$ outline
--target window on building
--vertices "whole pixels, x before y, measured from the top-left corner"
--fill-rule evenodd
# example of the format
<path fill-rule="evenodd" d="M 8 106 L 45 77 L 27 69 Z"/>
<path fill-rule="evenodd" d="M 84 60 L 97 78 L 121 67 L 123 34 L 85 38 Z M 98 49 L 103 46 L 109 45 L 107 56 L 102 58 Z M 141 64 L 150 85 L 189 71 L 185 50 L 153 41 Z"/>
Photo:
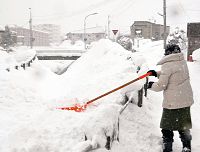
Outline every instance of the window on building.
<path fill-rule="evenodd" d="M 142 29 L 135 29 L 135 35 L 139 37 L 143 36 L 142 35 Z"/>

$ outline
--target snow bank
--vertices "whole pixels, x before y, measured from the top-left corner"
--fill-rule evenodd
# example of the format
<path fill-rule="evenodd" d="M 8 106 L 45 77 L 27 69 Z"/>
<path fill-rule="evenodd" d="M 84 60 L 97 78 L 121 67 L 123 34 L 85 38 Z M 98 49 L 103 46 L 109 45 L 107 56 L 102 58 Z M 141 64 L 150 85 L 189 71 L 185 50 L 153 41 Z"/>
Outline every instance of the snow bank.
<path fill-rule="evenodd" d="M 0 51 L 4 51 L 4 48 L 0 46 Z"/>
<path fill-rule="evenodd" d="M 8 53 L 4 51 L 0 51 L 0 70 L 4 70 L 10 67 L 15 67 L 13 66 L 17 64 L 17 62 L 13 56 Z"/>
<path fill-rule="evenodd" d="M 23 63 L 27 63 L 28 62 L 36 55 L 36 51 L 34 49 L 30 49 L 24 48 L 25 49 L 19 48 L 18 48 L 12 53 L 11 53 L 19 64 Z"/>
<path fill-rule="evenodd" d="M 0 135 L 0 151 L 8 152 L 12 151 L 21 152 L 33 152 L 37 151 L 44 152 L 73 152 L 82 152 L 88 149 L 94 149 L 98 147 L 105 147 L 108 137 L 114 140 L 118 137 L 118 120 L 119 110 L 123 101 L 123 97 L 126 92 L 135 92 L 142 87 L 144 81 L 142 80 L 135 83 L 122 91 L 118 91 L 91 104 L 84 113 L 78 113 L 71 111 L 62 111 L 55 108 L 65 106 L 71 106 L 78 102 L 80 103 L 85 102 L 125 83 L 132 80 L 142 74 L 146 67 L 144 63 L 145 61 L 139 53 L 134 54 L 124 49 L 119 44 L 106 40 L 100 40 L 87 52 L 73 64 L 65 74 L 59 76 L 53 73 L 37 61 L 33 63 L 31 67 L 26 70 L 14 70 L 8 73 L 6 70 L 0 80 L 0 90 L 1 94 L 0 111 L 1 116 L 0 121 L 1 128 Z M 24 58 L 23 52 L 18 59 Z M 140 67 L 140 72 L 138 73 L 138 67 Z"/>
<path fill-rule="evenodd" d="M 59 74 L 61 74 L 65 72 L 68 68 L 74 61 L 75 60 L 39 60 L 39 62 L 43 65 L 47 67 L 53 72 Z"/>
<path fill-rule="evenodd" d="M 80 41 L 75 41 L 73 44 L 71 40 L 66 40 L 64 41 L 57 47 L 61 48 L 65 48 L 75 50 L 83 50 L 84 48 L 84 42 L 79 40 Z"/>
<path fill-rule="evenodd" d="M 31 49 L 32 50 L 25 48 L 24 49 L 18 48 L 12 48 L 13 52 L 8 53 L 4 51 L 0 51 L 0 69 L 14 69 L 15 66 L 20 66 L 25 63 L 26 64 L 33 59 L 33 58 L 36 54 L 36 51 Z"/>
<path fill-rule="evenodd" d="M 57 86 L 52 86 L 48 83 L 55 80 L 54 74 L 46 69 L 40 64 L 34 63 L 31 67 L 24 70 L 12 70 L 9 72 L 5 71 L 5 70 L 1 72 L 0 83 L 0 96 L 1 100 L 0 105 L 0 124 L 1 128 L 0 135 L 0 140 L 1 144 L 0 147 L 0 151 L 8 152 L 13 151 L 27 151 L 27 152 L 44 150 L 45 151 L 49 151 L 44 148 L 48 146 L 46 138 L 50 138 L 48 132 L 57 135 L 58 131 L 55 125 L 57 120 L 56 116 L 59 118 L 58 114 L 53 114 L 57 112 L 51 112 L 48 108 L 47 104 L 49 101 L 45 99 L 46 94 L 43 93 L 46 91 L 49 93 L 54 94 L 54 89 L 51 93 L 53 87 L 59 87 Z M 60 122 L 65 121 L 65 118 L 62 117 L 61 121 L 58 121 L 57 125 L 59 126 Z M 44 147 L 39 145 L 44 142 Z M 55 129 L 55 132 L 52 131 L 52 128 Z"/>
<path fill-rule="evenodd" d="M 67 83 L 71 88 L 71 97 L 73 94 L 73 92 L 76 92 L 75 96 L 80 98 L 81 100 L 86 99 L 91 99 L 99 95 L 117 87 L 125 83 L 130 81 L 139 76 L 137 72 L 139 65 L 141 69 L 141 72 L 144 67 L 142 65 L 145 61 L 141 55 L 132 53 L 132 52 L 126 50 L 121 46 L 108 40 L 101 40 L 93 46 L 89 51 L 82 55 L 82 57 L 80 58 L 70 66 L 67 73 L 62 76 L 67 78 Z M 131 89 L 136 91 L 140 89 L 144 83 L 143 79 L 142 81 L 135 82 L 131 87 Z M 94 83 L 99 82 L 101 83 Z"/>
<path fill-rule="evenodd" d="M 200 61 L 200 49 L 195 50 L 192 54 L 193 60 L 198 61 Z"/>

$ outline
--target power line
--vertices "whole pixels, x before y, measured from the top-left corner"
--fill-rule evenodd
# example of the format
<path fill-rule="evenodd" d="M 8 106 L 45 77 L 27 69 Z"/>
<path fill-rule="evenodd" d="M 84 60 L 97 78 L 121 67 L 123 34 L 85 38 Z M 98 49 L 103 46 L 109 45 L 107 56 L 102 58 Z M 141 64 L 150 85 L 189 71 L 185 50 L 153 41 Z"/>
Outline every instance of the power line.
<path fill-rule="evenodd" d="M 200 10 L 188 9 L 186 10 L 191 11 L 193 11 L 200 12 Z"/>
<path fill-rule="evenodd" d="M 120 0 L 118 1 L 119 5 L 118 3 L 117 7 L 116 6 L 109 11 L 112 12 L 113 12 L 117 9 L 119 9 L 119 6 L 123 6 L 121 5 L 124 4 L 124 0 Z M 108 13 L 110 14 L 112 13 Z"/>
<path fill-rule="evenodd" d="M 66 14 L 64 12 L 62 13 L 55 13 L 49 14 L 38 16 L 32 16 L 35 18 L 40 18 L 38 19 L 43 18 L 41 19 L 51 17 L 56 17 Z"/>
<path fill-rule="evenodd" d="M 27 21 L 23 24 L 18 26 L 23 27 L 24 27 L 28 25 L 29 23 L 29 21 Z"/>
<path fill-rule="evenodd" d="M 84 13 L 90 11 L 94 9 L 96 9 L 102 6 L 104 6 L 113 1 L 114 0 L 103 0 L 103 1 L 93 4 L 89 5 L 89 6 L 73 12 L 69 12 L 69 14 L 64 13 L 52 14 L 41 16 L 32 16 L 37 20 L 42 20 L 46 19 L 44 20 L 54 19 L 59 20 L 67 17 L 71 17 L 70 18 Z"/>
<path fill-rule="evenodd" d="M 78 30 L 70 31 L 70 33 L 77 32 L 85 30 L 84 29 L 80 29 Z M 102 27 L 103 30 L 103 26 L 99 26 L 95 27 L 97 26 L 93 27 L 89 27 L 85 29 L 92 29 L 98 28 L 96 27 Z"/>
<path fill-rule="evenodd" d="M 125 11 L 126 10 L 127 10 L 132 7 L 132 5 L 136 2 L 134 1 L 129 1 L 131 0 L 127 1 L 130 3 L 125 3 L 127 4 L 123 6 L 125 7 L 122 7 L 121 11 L 116 14 L 113 15 L 118 17 L 119 14 L 123 14 Z"/>
<path fill-rule="evenodd" d="M 135 2 L 131 0 L 124 1 L 126 0 L 120 0 L 118 5 L 116 5 L 118 6 L 114 8 L 110 11 L 113 12 L 109 14 L 112 14 L 112 17 L 118 17 L 119 13 L 120 15 L 122 11 L 123 13 L 126 8 L 127 11 L 127 8 L 132 7 L 132 2 Z M 116 12 L 118 13 L 112 13 L 117 11 L 114 11 L 117 9 L 117 10 L 121 10 L 119 11 Z"/>
<path fill-rule="evenodd" d="M 186 16 L 187 14 L 181 2 L 179 1 L 181 0 L 177 0 L 177 2 L 178 2 L 180 7 L 185 14 Z"/>
<path fill-rule="evenodd" d="M 200 10 L 198 10 L 186 9 L 187 12 L 192 12 L 198 14 L 200 13 Z"/>
<path fill-rule="evenodd" d="M 89 7 L 83 8 L 83 9 L 72 12 L 68 12 L 68 14 L 64 13 L 51 14 L 40 16 L 33 16 L 34 20 L 38 21 L 41 20 L 50 20 L 52 19 L 57 20 L 61 20 L 65 18 L 71 18 L 75 16 L 77 16 L 91 10 L 96 9 L 102 6 L 108 5 L 109 3 L 113 1 L 114 0 L 104 0 L 100 2 L 95 4 L 91 4 Z M 130 8 L 131 6 L 132 8 L 133 1 L 128 0 L 124 1 L 126 0 L 118 0 L 119 4 L 114 9 L 113 8 L 111 12 L 115 12 L 116 9 L 122 8 L 121 11 L 111 16 L 116 16 L 117 18 L 117 15 L 121 14 L 126 11 L 123 10 L 126 10 Z M 109 14 L 111 14 L 110 12 Z M 116 4 L 116 1 L 115 2 Z"/>

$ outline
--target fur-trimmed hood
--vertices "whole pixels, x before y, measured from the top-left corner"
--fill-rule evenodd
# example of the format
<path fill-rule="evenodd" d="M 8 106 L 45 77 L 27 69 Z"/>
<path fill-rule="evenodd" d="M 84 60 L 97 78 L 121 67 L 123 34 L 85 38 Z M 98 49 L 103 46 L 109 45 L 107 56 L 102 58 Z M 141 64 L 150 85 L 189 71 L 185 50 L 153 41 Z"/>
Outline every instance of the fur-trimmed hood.
<path fill-rule="evenodd" d="M 178 61 L 184 60 L 184 56 L 183 53 L 174 53 L 176 54 L 172 54 L 164 56 L 157 64 L 157 65 L 161 65 L 167 62 Z"/>

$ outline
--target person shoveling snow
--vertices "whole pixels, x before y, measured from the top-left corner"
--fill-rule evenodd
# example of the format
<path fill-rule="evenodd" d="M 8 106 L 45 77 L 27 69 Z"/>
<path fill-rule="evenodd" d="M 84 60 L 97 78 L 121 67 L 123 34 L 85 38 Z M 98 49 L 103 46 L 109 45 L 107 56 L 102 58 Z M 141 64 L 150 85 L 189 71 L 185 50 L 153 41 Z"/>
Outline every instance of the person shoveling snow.
<path fill-rule="evenodd" d="M 192 128 L 192 124 L 191 120 L 190 109 L 191 105 L 194 103 L 193 98 L 193 92 L 191 87 L 188 67 L 183 55 L 178 45 L 172 44 L 167 44 L 165 51 L 165 55 L 158 63 L 158 65 L 161 65 L 161 72 L 157 72 L 153 70 L 150 70 L 152 76 L 158 77 L 158 82 L 154 82 L 150 81 L 147 87 L 154 91 L 163 91 L 164 100 L 163 101 L 163 111 L 162 118 L 160 124 L 161 131 L 163 135 L 163 152 L 172 152 L 172 148 L 173 138 L 174 134 L 173 131 L 177 131 L 179 132 L 183 147 L 182 152 L 191 152 L 191 143 L 192 137 L 190 133 L 190 129 Z"/>

